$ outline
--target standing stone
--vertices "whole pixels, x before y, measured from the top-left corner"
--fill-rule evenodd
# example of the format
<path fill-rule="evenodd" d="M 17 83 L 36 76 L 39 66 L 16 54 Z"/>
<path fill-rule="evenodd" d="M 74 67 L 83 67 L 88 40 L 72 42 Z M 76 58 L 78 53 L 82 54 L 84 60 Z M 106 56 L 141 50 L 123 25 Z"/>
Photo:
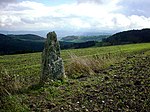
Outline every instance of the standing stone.
<path fill-rule="evenodd" d="M 44 49 L 42 55 L 42 72 L 40 82 L 45 82 L 49 80 L 47 79 L 52 80 L 61 79 L 61 80 L 65 78 L 65 73 L 63 63 L 62 57 L 61 59 L 60 54 L 60 46 L 58 41 L 57 40 L 57 36 L 55 32 L 53 31 L 54 32 L 50 32 L 47 34 L 47 38 L 46 40 Z"/>

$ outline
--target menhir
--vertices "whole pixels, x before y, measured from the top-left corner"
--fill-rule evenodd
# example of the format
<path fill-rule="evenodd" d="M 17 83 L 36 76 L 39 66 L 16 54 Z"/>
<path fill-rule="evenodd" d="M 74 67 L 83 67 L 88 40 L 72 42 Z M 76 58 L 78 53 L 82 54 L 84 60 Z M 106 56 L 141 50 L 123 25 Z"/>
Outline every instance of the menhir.
<path fill-rule="evenodd" d="M 44 49 L 42 53 L 42 73 L 40 78 L 40 82 L 46 82 L 46 81 L 59 79 L 61 80 L 65 78 L 66 77 L 65 74 L 63 62 L 62 58 L 60 56 L 60 46 L 58 41 L 57 40 L 57 36 L 55 32 L 53 31 L 54 32 L 50 32 L 47 34 L 47 38 L 45 44 Z"/>

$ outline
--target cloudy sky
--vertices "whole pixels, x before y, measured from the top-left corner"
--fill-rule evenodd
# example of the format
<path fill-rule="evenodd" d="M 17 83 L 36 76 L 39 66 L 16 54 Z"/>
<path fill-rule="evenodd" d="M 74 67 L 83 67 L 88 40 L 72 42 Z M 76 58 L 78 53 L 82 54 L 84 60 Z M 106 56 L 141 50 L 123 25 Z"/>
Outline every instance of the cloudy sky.
<path fill-rule="evenodd" d="M 36 30 L 34 31 L 41 30 L 57 30 L 78 31 L 99 31 L 99 32 L 103 31 L 124 30 L 133 29 L 150 28 L 150 0 L 0 0 L 0 30 L 16 30 L 14 31 L 21 30 Z"/>

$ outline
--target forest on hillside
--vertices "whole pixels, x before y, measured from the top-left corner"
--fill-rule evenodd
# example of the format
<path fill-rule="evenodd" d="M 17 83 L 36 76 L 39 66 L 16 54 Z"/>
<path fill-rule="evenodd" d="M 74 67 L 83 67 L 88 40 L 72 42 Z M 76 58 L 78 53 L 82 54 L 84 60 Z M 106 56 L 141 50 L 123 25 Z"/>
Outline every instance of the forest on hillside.
<path fill-rule="evenodd" d="M 114 45 L 130 44 L 135 43 L 145 43 L 150 42 L 150 29 L 144 29 L 140 30 L 132 30 L 120 32 L 108 37 L 108 35 L 92 36 L 67 36 L 63 38 L 59 41 L 60 45 L 61 50 L 66 49 L 75 49 L 93 47 L 98 47 Z M 41 37 L 37 35 L 28 34 L 24 35 L 8 35 L 0 34 L 0 55 L 11 54 L 25 53 L 36 52 L 40 52 L 43 50 L 44 46 L 45 38 Z"/>
<path fill-rule="evenodd" d="M 103 42 L 109 43 L 111 45 L 119 45 L 124 44 L 139 43 L 145 43 L 150 42 L 150 29 L 144 29 L 140 30 L 132 30 L 120 32 L 113 35 L 108 38 L 104 39 L 103 38 Z"/>

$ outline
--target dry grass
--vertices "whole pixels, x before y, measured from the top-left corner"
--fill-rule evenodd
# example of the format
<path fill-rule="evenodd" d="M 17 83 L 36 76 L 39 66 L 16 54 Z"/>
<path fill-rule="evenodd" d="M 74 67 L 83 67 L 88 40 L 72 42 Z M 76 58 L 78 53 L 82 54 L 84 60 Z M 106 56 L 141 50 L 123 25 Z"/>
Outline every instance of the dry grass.
<path fill-rule="evenodd" d="M 107 67 L 115 62 L 117 62 L 122 59 L 120 55 L 118 60 L 118 56 L 112 56 L 112 55 L 108 53 L 109 54 L 102 55 L 104 56 L 97 55 L 83 56 L 79 57 L 73 54 L 70 54 L 70 58 L 69 62 L 66 66 L 66 72 L 67 76 L 72 78 L 76 78 L 84 76 L 93 75 L 98 73 L 103 70 L 103 69 Z"/>
<path fill-rule="evenodd" d="M 16 92 L 20 87 L 20 83 L 17 79 L 17 76 L 13 75 L 11 75 L 6 71 L 8 70 L 3 70 L 0 74 L 1 75 L 0 80 L 0 95 L 2 96 L 11 95 L 11 94 Z"/>

